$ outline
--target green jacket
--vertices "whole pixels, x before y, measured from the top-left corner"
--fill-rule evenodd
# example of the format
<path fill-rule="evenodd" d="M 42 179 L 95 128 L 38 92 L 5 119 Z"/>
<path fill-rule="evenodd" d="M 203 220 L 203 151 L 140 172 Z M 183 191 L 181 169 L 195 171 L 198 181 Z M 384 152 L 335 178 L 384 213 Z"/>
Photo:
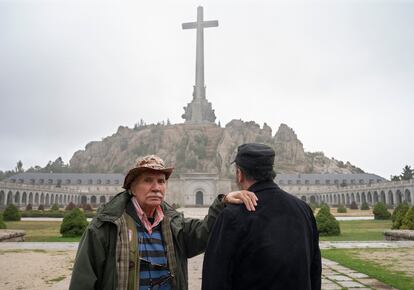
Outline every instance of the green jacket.
<path fill-rule="evenodd" d="M 137 289 L 139 280 L 138 248 L 136 236 L 136 227 L 131 217 L 125 213 L 126 206 L 131 197 L 128 192 L 124 191 L 115 196 L 111 201 L 101 208 L 84 233 L 79 244 L 69 289 L 74 290 L 105 289 Z M 188 290 L 187 259 L 197 255 L 205 251 L 208 237 L 218 215 L 224 207 L 223 203 L 217 198 L 210 207 L 207 215 L 203 220 L 184 218 L 183 214 L 176 211 L 166 203 L 161 204 L 165 217 L 161 224 L 163 238 L 166 244 L 169 269 L 174 275 L 173 290 Z"/>

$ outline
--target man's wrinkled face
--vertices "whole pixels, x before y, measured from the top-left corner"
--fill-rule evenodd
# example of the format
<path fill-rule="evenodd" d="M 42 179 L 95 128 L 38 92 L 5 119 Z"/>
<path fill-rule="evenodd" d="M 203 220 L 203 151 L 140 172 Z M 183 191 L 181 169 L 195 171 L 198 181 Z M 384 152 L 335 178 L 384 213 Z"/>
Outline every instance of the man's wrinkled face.
<path fill-rule="evenodd" d="M 161 172 L 153 171 L 145 171 L 138 176 L 133 182 L 131 186 L 131 191 L 138 202 L 140 206 L 144 211 L 144 212 L 151 211 L 161 204 L 163 200 L 166 189 L 166 181 L 165 174 Z"/>

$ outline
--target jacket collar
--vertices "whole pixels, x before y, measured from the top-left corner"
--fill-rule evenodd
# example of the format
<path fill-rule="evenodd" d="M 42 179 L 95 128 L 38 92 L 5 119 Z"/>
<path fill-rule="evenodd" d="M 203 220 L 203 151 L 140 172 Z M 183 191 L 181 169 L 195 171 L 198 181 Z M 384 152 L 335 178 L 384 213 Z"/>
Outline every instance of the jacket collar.
<path fill-rule="evenodd" d="M 250 191 L 254 192 L 258 192 L 270 189 L 277 189 L 279 188 L 275 182 L 271 180 L 272 181 L 261 181 L 257 182 L 250 186 L 247 190 Z"/>
<path fill-rule="evenodd" d="M 130 201 L 132 196 L 128 191 L 124 191 L 114 196 L 114 198 L 102 207 L 98 209 L 97 213 L 96 218 L 102 222 L 106 221 L 113 222 L 117 219 L 121 217 L 127 207 L 127 205 Z M 170 217 L 175 216 L 180 214 L 174 210 L 169 204 L 164 201 L 161 205 L 161 209 L 163 210 L 164 214 Z"/>

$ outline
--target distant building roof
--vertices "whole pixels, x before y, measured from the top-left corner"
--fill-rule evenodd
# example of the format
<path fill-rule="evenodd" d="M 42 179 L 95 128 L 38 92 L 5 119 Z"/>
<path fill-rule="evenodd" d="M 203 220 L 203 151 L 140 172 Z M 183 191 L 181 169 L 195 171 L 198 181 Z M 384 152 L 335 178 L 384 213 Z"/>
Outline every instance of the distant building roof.
<path fill-rule="evenodd" d="M 91 173 L 35 173 L 25 172 L 27 173 L 22 173 L 9 177 L 7 181 L 15 183 L 31 184 L 40 185 L 79 185 L 111 185 L 113 186 L 122 185 L 124 180 L 124 175 L 122 174 Z"/>
<path fill-rule="evenodd" d="M 275 181 L 280 185 L 355 185 L 375 183 L 386 181 L 386 179 L 375 174 L 366 173 L 350 174 L 340 174 L 331 173 L 327 174 L 277 174 Z"/>
<path fill-rule="evenodd" d="M 84 186 L 93 185 L 122 186 L 125 176 L 121 174 L 95 173 L 33 173 L 27 172 L 14 175 L 7 179 L 8 182 L 25 184 L 44 185 L 55 185 L 59 186 L 80 185 Z M 374 174 L 363 173 L 361 174 L 277 174 L 275 181 L 280 185 L 357 185 L 375 183 L 386 181 L 384 178 Z"/>

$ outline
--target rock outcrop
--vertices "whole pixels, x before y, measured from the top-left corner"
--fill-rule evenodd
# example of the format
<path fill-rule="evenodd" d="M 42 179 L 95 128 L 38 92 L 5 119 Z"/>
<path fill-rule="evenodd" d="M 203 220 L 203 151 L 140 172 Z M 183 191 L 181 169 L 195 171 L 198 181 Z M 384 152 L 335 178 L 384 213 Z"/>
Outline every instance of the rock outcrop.
<path fill-rule="evenodd" d="M 244 143 L 253 142 L 265 143 L 274 148 L 276 153 L 276 172 L 281 173 L 362 173 L 362 170 L 350 164 L 328 158 L 321 152 L 312 153 L 304 151 L 303 145 L 296 135 L 294 131 L 285 124 L 281 124 L 276 134 L 272 137 L 272 129 L 265 123 L 262 128 L 256 123 L 252 121 L 232 120 L 223 129 L 215 124 L 181 124 L 169 125 L 157 124 L 137 126 L 133 129 L 121 126 L 116 133 L 99 141 L 94 141 L 87 144 L 84 150 L 76 151 L 70 161 L 70 167 L 72 171 L 81 172 L 105 172 L 124 173 L 133 166 L 136 159 L 141 156 L 149 154 L 157 154 L 163 158 L 167 164 L 174 164 L 177 173 L 194 172 L 216 173 L 223 177 L 230 177 L 232 172 L 231 162 L 234 158 L 237 146 Z"/>

